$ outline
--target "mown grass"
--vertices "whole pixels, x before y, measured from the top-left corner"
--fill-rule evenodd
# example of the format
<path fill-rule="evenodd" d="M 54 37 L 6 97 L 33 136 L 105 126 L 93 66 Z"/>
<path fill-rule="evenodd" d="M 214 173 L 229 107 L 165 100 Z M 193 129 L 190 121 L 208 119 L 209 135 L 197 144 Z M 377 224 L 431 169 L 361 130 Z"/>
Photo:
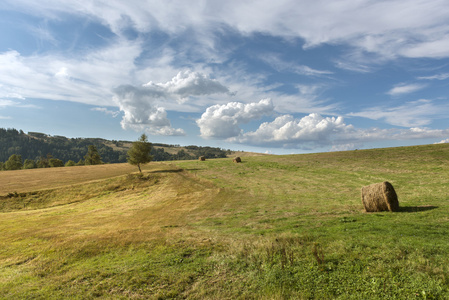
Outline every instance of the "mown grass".
<path fill-rule="evenodd" d="M 449 177 L 449 145 L 431 145 L 425 146 L 302 155 L 245 157 L 242 164 L 234 164 L 230 159 L 178 162 L 174 164 L 150 164 L 142 177 L 134 173 L 93 182 L 79 179 L 79 183 L 37 192 L 16 190 L 18 195 L 0 199 L 0 298 L 75 299 L 109 298 L 126 299 L 167 299 L 176 298 L 201 299 L 449 299 L 448 185 Z M 396 189 L 401 207 L 401 212 L 364 213 L 360 198 L 360 188 L 364 185 L 389 180 Z"/>

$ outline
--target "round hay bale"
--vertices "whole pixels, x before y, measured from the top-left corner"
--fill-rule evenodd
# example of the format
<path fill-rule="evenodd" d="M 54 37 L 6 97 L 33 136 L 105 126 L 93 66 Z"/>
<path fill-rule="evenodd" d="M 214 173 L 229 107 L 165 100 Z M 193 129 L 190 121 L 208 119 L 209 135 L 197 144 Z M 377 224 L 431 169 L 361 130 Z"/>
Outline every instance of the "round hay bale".
<path fill-rule="evenodd" d="M 239 157 L 235 157 L 233 160 L 234 163 L 241 163 L 241 158 Z"/>
<path fill-rule="evenodd" d="M 361 191 L 362 201 L 366 212 L 391 211 L 399 211 L 399 204 L 397 195 L 393 187 L 390 183 L 385 181 L 386 182 L 378 183 L 362 187 Z"/>
<path fill-rule="evenodd" d="M 199 159 L 199 161 L 205 161 L 206 160 L 205 156 L 200 156 Z"/>

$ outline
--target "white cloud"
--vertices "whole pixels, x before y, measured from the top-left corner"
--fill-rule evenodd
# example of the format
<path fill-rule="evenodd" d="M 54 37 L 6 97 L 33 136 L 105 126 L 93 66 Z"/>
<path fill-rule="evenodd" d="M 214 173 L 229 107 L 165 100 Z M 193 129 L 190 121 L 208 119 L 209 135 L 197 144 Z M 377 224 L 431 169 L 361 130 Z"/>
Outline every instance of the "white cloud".
<path fill-rule="evenodd" d="M 441 134 L 428 129 L 403 131 L 351 130 L 350 125 L 336 124 L 339 118 L 329 119 L 313 114 L 299 120 L 291 116 L 283 116 L 251 133 L 242 133 L 240 125 L 274 112 L 289 114 L 299 113 L 334 114 L 339 105 L 321 97 L 329 87 L 324 83 L 306 81 L 296 85 L 297 93 L 287 95 L 275 91 L 276 81 L 270 86 L 266 86 L 267 74 L 248 74 L 246 66 L 239 66 L 242 73 L 231 73 L 233 65 L 242 64 L 237 55 L 235 61 L 226 59 L 229 53 L 247 42 L 246 38 L 254 34 L 284 38 L 284 42 L 305 43 L 305 50 L 325 44 L 342 47 L 329 58 L 339 68 L 360 72 L 371 72 L 375 64 L 382 64 L 399 56 L 440 58 L 449 57 L 449 13 L 446 0 L 336 1 L 317 0 L 241 1 L 237 0 L 196 2 L 176 0 L 167 2 L 152 0 L 106 1 L 96 0 L 63 1 L 49 0 L 4 0 L 2 10 L 17 11 L 57 25 L 74 16 L 79 20 L 109 27 L 116 37 L 106 40 L 101 48 L 72 49 L 56 52 L 57 46 L 50 52 L 37 51 L 27 56 L 13 50 L 0 54 L 0 97 L 22 99 L 33 98 L 74 101 L 105 107 L 117 105 L 124 114 L 121 126 L 137 130 L 145 129 L 156 134 L 183 134 L 182 129 L 172 128 L 166 111 L 196 111 L 204 107 L 209 107 L 198 122 L 203 137 L 234 138 L 238 141 L 252 143 L 270 143 L 269 127 L 278 133 L 270 138 L 295 147 L 308 147 L 331 143 L 335 148 L 354 143 L 349 137 L 359 136 L 360 140 L 379 138 L 378 133 L 414 138 L 419 134 L 425 136 Z M 447 112 L 447 107 L 438 107 L 426 99 L 394 107 L 374 107 L 351 115 L 386 121 L 390 124 L 407 127 L 428 125 L 434 117 Z M 291 63 L 272 55 L 265 61 L 281 72 L 287 71 L 315 78 L 333 75 L 324 64 L 313 64 L 314 61 Z M 276 99 L 276 107 L 271 103 L 252 103 L 261 110 L 251 116 L 232 111 L 239 105 L 228 104 L 231 91 L 238 91 L 239 99 Z M 55 32 L 44 24 L 41 28 L 29 30 L 42 41 L 58 46 Z M 425 84 L 402 84 L 393 87 L 388 93 L 393 96 L 408 94 L 426 88 Z M 299 126 L 308 119 L 326 123 L 333 131 L 314 129 L 313 124 Z M 449 74 L 443 74 L 416 78 L 420 80 L 446 80 Z M 203 72 L 186 71 L 176 74 L 179 66 Z M 137 37 L 129 38 L 128 32 L 135 30 Z M 204 74 L 215 74 L 220 81 L 212 79 Z M 157 39 L 144 40 L 154 32 Z M 329 54 L 326 46 L 321 53 Z M 142 87 L 138 84 L 152 80 Z M 238 104 L 244 109 L 249 104 Z M 305 138 L 309 129 L 310 139 Z"/>
<path fill-rule="evenodd" d="M 438 39 L 433 39 L 425 40 L 420 43 L 410 45 L 406 48 L 401 50 L 401 54 L 407 57 L 416 58 L 424 57 L 439 58 L 444 58 L 449 56 L 449 35 L 446 27 L 445 31 L 446 31 L 444 35 L 438 37 Z"/>
<path fill-rule="evenodd" d="M 260 119 L 262 116 L 272 114 L 274 110 L 273 102 L 269 99 L 264 99 L 256 103 L 245 104 L 237 102 L 231 102 L 225 105 L 215 105 L 207 108 L 200 118 L 196 122 L 200 129 L 201 135 L 204 138 L 228 138 L 237 136 L 241 133 L 240 125 L 255 120 Z"/>
<path fill-rule="evenodd" d="M 114 98 L 119 106 L 120 110 L 124 112 L 124 115 L 121 122 L 122 129 L 131 129 L 137 131 L 145 131 L 153 135 L 185 135 L 185 132 L 181 129 L 172 128 L 171 124 L 163 107 L 158 107 L 153 104 L 155 98 L 160 97 L 160 94 L 144 87 L 136 87 L 129 85 L 125 86 L 123 85 L 115 89 L 115 94 Z"/>
<path fill-rule="evenodd" d="M 294 87 L 299 91 L 295 94 L 289 95 L 278 93 L 268 94 L 271 98 L 276 99 L 276 111 L 282 113 L 310 113 L 311 111 L 323 114 L 331 114 L 339 106 L 338 102 L 331 103 L 329 98 L 322 98 L 322 94 L 330 87 L 322 84 L 312 84 L 308 85 L 304 84 L 298 84 Z"/>
<path fill-rule="evenodd" d="M 440 73 L 442 74 L 438 74 L 431 76 L 427 76 L 417 77 L 417 79 L 422 80 L 445 80 L 449 78 L 449 73 Z"/>
<path fill-rule="evenodd" d="M 401 84 L 397 85 L 389 91 L 386 93 L 393 96 L 397 96 L 399 95 L 412 93 L 422 89 L 426 87 L 426 85 L 422 84 Z"/>
<path fill-rule="evenodd" d="M 440 142 L 434 143 L 436 144 L 440 144 L 449 143 L 449 138 L 447 139 L 441 140 Z"/>
<path fill-rule="evenodd" d="M 335 62 L 335 66 L 340 69 L 347 70 L 360 73 L 366 73 L 371 72 L 372 68 L 366 64 L 366 63 L 365 59 L 361 59 L 362 62 L 360 62 L 349 60 L 338 60 Z"/>
<path fill-rule="evenodd" d="M 151 134 L 164 135 L 185 135 L 184 130 L 172 128 L 166 112 L 165 108 L 157 104 L 176 100 L 184 103 L 189 97 L 211 95 L 219 93 L 228 93 L 229 89 L 220 84 L 217 80 L 211 79 L 207 76 L 197 72 L 185 71 L 179 73 L 169 81 L 165 83 L 158 83 L 150 82 L 140 87 L 136 87 L 131 85 L 121 85 L 114 90 L 115 95 L 114 99 L 124 113 L 121 123 L 123 129 L 131 129 L 139 131 L 144 129 Z"/>
<path fill-rule="evenodd" d="M 65 67 L 61 67 L 59 71 L 56 74 L 55 72 L 55 77 L 65 78 L 63 79 L 65 79 L 70 77 L 68 73 L 68 69 Z"/>
<path fill-rule="evenodd" d="M 16 102 L 11 100 L 5 99 L 0 99 L 0 107 L 15 106 L 19 103 Z"/>
<path fill-rule="evenodd" d="M 334 73 L 326 70 L 317 70 L 310 67 L 306 65 L 297 65 L 296 63 L 282 60 L 278 55 L 274 54 L 263 54 L 259 55 L 259 59 L 263 61 L 279 72 L 283 71 L 287 71 L 302 75 L 309 76 L 317 76 L 330 75 Z"/>
<path fill-rule="evenodd" d="M 230 140 L 234 142 L 255 145 L 270 145 L 276 147 L 311 149 L 320 147 L 332 144 L 334 138 L 347 132 L 353 132 L 353 126 L 345 124 L 342 117 L 323 117 L 318 114 L 314 113 L 297 120 L 292 115 L 285 115 L 278 117 L 272 122 L 268 122 L 262 123 L 256 131 L 244 133 Z"/>
<path fill-rule="evenodd" d="M 14 101 L 7 99 L 0 99 L 0 108 L 5 107 L 11 107 L 9 106 L 24 108 L 39 108 L 39 107 L 33 104 L 21 101 Z M 22 100 L 21 98 L 20 100 Z"/>
<path fill-rule="evenodd" d="M 228 27 L 245 35 L 257 32 L 288 38 L 299 37 L 305 40 L 307 47 L 315 47 L 323 43 L 334 44 L 345 44 L 369 53 L 377 53 L 389 57 L 401 55 L 408 57 L 449 57 L 449 25 L 447 21 L 449 17 L 446 0 L 435 0 L 429 1 L 415 0 L 367 1 L 369 0 L 350 1 L 304 0 L 300 1 L 290 0 L 245 2 L 240 0 L 191 2 L 187 1 L 178 1 L 162 2 L 155 0 L 131 0 L 124 3 L 118 0 L 112 0 L 107 2 L 91 0 L 67 1 L 42 0 L 37 2 L 30 0 L 5 0 L 7 8 L 52 19 L 58 19 L 60 13 L 83 15 L 107 25 L 115 33 L 120 35 L 130 28 L 144 33 L 154 30 L 159 30 L 172 34 L 180 34 L 192 29 L 196 39 L 206 48 L 215 48 L 213 37 L 210 33 Z"/>
<path fill-rule="evenodd" d="M 283 148 L 294 148 L 306 150 L 313 150 L 327 148 L 333 151 L 347 150 L 362 147 L 364 143 L 368 143 L 382 141 L 389 141 L 438 138 L 447 137 L 449 134 L 449 129 L 442 130 L 416 127 L 405 129 L 381 129 L 377 128 L 363 129 L 357 129 L 353 125 L 345 123 L 343 117 L 324 117 L 318 114 L 311 114 L 300 119 L 297 119 L 290 115 L 285 115 L 278 117 L 272 122 L 263 123 L 256 131 L 243 133 L 237 136 L 228 139 L 227 141 L 249 145 Z"/>
<path fill-rule="evenodd" d="M 77 57 L 64 57 L 60 55 L 53 55 L 49 54 L 42 56 L 35 55 L 25 56 L 16 51 L 8 51 L 0 54 L 0 80 L 2 87 L 3 98 L 8 94 L 14 94 L 19 95 L 23 98 L 38 98 L 54 100 L 64 100 L 96 105 L 113 106 L 111 88 L 132 80 L 132 74 L 136 67 L 134 61 L 140 54 L 142 50 L 140 43 L 122 40 L 114 40 L 109 47 L 82 54 Z"/>
<path fill-rule="evenodd" d="M 110 115 L 115 118 L 116 117 L 118 116 L 120 112 L 118 111 L 113 111 L 108 109 L 104 107 L 95 107 L 90 110 L 95 111 L 101 112 L 107 115 Z"/>
<path fill-rule="evenodd" d="M 347 144 L 341 144 L 333 145 L 330 150 L 331 152 L 336 151 L 345 151 L 354 150 L 361 146 L 360 145 L 360 144 L 349 143 Z"/>
<path fill-rule="evenodd" d="M 412 127 L 428 125 L 434 119 L 438 117 L 445 117 L 449 111 L 449 107 L 445 104 L 441 105 L 436 105 L 430 100 L 423 99 L 415 101 L 409 102 L 396 107 L 387 107 L 385 106 L 373 107 L 357 113 L 349 113 L 348 116 L 357 116 L 375 120 L 381 119 L 389 124 L 399 126 L 408 127 Z"/>
<path fill-rule="evenodd" d="M 201 96 L 219 93 L 229 93 L 228 88 L 224 86 L 215 79 L 211 79 L 205 75 L 200 73 L 186 70 L 188 71 L 179 72 L 172 80 L 165 83 L 154 83 L 151 81 L 143 86 L 149 90 L 151 90 L 161 98 L 168 98 L 173 97 L 178 99 L 178 101 L 183 102 L 190 96 Z"/>

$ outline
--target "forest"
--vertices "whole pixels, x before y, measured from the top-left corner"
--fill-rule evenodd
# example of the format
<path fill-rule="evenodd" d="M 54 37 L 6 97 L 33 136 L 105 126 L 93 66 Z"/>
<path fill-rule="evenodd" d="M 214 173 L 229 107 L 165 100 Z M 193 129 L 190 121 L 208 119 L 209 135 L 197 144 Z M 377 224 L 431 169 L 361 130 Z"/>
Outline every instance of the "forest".
<path fill-rule="evenodd" d="M 78 165 L 83 164 L 84 158 L 88 152 L 89 146 L 94 146 L 100 155 L 102 163 L 122 163 L 127 161 L 127 151 L 132 142 L 126 141 L 107 140 L 99 138 L 69 138 L 62 136 L 51 136 L 44 133 L 34 132 L 30 132 L 26 133 L 21 130 L 11 128 L 5 129 L 0 127 L 0 161 L 4 169 L 4 163 L 13 155 L 19 156 L 22 161 L 34 162 L 38 165 L 39 162 L 48 161 L 57 159 L 56 166 L 63 165 L 70 161 L 77 162 Z M 224 158 L 229 151 L 218 148 L 211 147 L 189 146 L 183 147 L 156 143 L 153 145 L 151 153 L 154 161 L 185 160 L 196 159 L 200 156 L 204 156 L 207 158 Z M 165 148 L 170 149 L 181 148 L 177 151 L 166 152 Z"/>

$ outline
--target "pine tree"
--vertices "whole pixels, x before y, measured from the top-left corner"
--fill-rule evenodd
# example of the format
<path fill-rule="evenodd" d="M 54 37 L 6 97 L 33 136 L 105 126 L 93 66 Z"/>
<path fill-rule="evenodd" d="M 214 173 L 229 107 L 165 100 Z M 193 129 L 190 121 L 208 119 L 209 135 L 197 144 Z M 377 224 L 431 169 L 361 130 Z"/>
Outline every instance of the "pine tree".
<path fill-rule="evenodd" d="M 128 163 L 132 165 L 136 165 L 138 168 L 140 173 L 142 173 L 141 168 L 141 164 L 145 164 L 150 162 L 153 158 L 150 154 L 152 147 L 151 143 L 148 142 L 146 134 L 142 134 L 138 141 L 133 142 L 132 147 L 128 150 L 127 154 L 128 158 L 127 156 Z"/>

